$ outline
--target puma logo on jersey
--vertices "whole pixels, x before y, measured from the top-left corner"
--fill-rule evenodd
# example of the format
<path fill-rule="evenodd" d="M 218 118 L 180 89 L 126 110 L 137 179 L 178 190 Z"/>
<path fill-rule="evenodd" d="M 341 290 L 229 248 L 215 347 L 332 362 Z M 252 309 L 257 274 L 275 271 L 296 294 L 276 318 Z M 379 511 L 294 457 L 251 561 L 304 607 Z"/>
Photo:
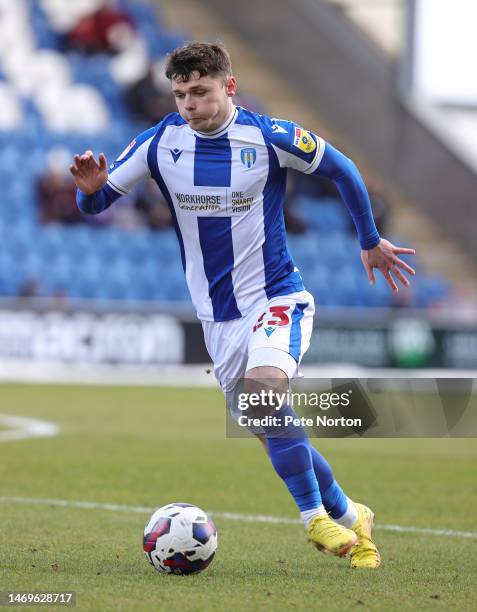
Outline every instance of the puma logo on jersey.
<path fill-rule="evenodd" d="M 277 124 L 273 124 L 272 127 L 273 134 L 274 133 L 287 133 L 287 130 L 285 129 L 281 126 Z"/>

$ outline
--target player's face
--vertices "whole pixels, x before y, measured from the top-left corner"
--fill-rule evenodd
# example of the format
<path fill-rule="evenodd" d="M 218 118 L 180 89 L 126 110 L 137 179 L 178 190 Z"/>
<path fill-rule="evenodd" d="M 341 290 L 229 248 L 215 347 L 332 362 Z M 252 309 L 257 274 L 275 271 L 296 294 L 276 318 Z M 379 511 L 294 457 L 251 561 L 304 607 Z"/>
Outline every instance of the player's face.
<path fill-rule="evenodd" d="M 199 72 L 194 72 L 187 82 L 172 80 L 172 87 L 179 113 L 185 119 L 192 129 L 205 132 L 213 131 L 225 122 L 232 106 L 232 97 L 236 91 L 237 85 L 234 77 L 230 76 L 225 79 L 221 76 L 213 77 L 207 76 L 200 77 Z"/>

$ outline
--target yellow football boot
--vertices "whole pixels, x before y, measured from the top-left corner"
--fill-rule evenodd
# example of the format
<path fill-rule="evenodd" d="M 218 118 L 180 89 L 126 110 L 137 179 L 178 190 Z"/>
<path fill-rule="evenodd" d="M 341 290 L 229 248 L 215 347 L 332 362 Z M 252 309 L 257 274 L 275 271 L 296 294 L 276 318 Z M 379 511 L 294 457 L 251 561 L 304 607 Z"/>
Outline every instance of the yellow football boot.
<path fill-rule="evenodd" d="M 328 552 L 340 557 L 345 556 L 350 549 L 358 543 L 358 537 L 355 532 L 340 525 L 335 522 L 327 514 L 315 516 L 310 522 L 307 530 L 310 541 L 319 550 Z"/>
<path fill-rule="evenodd" d="M 371 532 L 374 522 L 374 514 L 366 505 L 355 503 L 356 508 L 358 512 L 358 521 L 353 525 L 352 529 L 359 539 L 357 544 L 352 547 L 350 551 L 351 565 L 352 568 L 367 568 L 374 569 L 379 567 L 381 563 L 381 558 L 378 550 L 371 537 Z"/>

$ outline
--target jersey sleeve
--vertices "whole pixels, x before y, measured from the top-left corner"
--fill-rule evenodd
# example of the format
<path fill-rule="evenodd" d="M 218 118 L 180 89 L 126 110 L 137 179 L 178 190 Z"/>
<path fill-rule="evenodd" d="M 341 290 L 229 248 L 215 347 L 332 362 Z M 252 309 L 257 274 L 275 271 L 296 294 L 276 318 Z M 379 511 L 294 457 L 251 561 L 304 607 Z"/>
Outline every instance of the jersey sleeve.
<path fill-rule="evenodd" d="M 112 189 L 121 195 L 127 194 L 137 182 L 151 175 L 147 159 L 147 154 L 149 146 L 157 131 L 157 125 L 137 136 L 120 155 L 109 168 L 107 185 Z"/>
<path fill-rule="evenodd" d="M 294 122 L 274 118 L 270 120 L 268 136 L 278 158 L 280 166 L 292 168 L 307 174 L 313 173 L 318 167 L 324 154 L 325 146 L 325 141 L 318 136 L 306 130 Z"/>

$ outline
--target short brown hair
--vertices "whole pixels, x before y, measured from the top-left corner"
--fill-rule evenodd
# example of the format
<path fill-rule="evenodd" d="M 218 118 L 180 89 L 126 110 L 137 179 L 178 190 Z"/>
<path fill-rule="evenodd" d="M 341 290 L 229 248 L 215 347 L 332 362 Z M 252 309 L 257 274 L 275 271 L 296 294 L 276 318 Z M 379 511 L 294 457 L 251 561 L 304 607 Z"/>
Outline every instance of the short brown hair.
<path fill-rule="evenodd" d="M 193 72 L 197 71 L 201 77 L 206 76 L 223 76 L 224 78 L 232 74 L 232 69 L 230 57 L 224 45 L 220 42 L 211 43 L 201 42 L 186 42 L 182 47 L 177 48 L 168 55 L 165 70 L 165 74 L 167 78 L 187 82 L 190 78 Z"/>

